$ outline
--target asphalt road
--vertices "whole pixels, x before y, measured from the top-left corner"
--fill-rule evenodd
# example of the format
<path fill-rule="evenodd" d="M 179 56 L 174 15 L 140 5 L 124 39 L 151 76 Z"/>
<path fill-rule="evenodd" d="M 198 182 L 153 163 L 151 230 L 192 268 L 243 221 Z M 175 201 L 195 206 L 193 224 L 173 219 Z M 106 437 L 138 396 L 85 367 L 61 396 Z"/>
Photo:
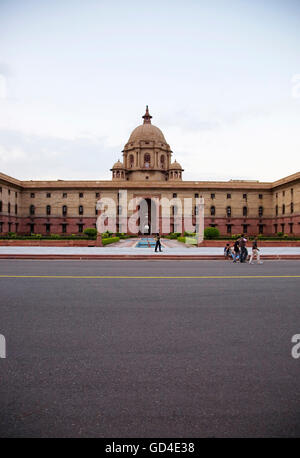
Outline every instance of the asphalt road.
<path fill-rule="evenodd" d="M 300 277 L 300 261 L 269 261 L 260 266 L 241 265 L 220 261 L 24 261 L 2 260 L 0 264 L 0 276 L 0 333 L 6 337 L 7 357 L 0 360 L 0 437 L 7 437 L 180 437 L 300 437 L 300 359 L 293 359 L 291 337 L 300 333 Z M 77 278 L 86 276 L 157 277 L 202 276 L 219 278 Z M 73 278 L 53 278 L 53 276 L 69 276 Z"/>

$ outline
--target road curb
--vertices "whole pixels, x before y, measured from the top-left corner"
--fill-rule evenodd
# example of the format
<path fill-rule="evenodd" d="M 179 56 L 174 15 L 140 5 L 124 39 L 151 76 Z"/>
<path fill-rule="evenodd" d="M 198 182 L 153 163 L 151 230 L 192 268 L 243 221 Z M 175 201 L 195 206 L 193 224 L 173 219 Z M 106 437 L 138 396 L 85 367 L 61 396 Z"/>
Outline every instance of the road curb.
<path fill-rule="evenodd" d="M 64 254 L 0 254 L 0 259 L 21 259 L 44 260 L 77 260 L 178 260 L 176 261 L 185 260 L 224 260 L 224 256 L 220 255 L 161 255 L 157 254 L 141 255 L 124 255 L 116 254 L 118 255 L 106 254 L 101 255 L 71 254 L 70 255 Z M 264 260 L 300 260 L 300 255 L 279 254 L 277 255 L 265 255 L 260 258 Z M 226 260 L 226 262 L 231 262 L 230 260 Z"/>

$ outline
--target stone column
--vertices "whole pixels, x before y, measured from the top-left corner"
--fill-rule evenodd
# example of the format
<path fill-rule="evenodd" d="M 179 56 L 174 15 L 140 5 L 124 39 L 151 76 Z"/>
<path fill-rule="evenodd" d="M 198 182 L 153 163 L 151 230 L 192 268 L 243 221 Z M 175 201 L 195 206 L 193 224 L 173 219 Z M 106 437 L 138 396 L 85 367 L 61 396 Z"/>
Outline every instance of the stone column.
<path fill-rule="evenodd" d="M 96 246 L 101 247 L 103 247 L 102 236 L 103 235 L 98 232 L 97 234 L 96 245 Z"/>
<path fill-rule="evenodd" d="M 198 215 L 196 215 L 196 224 L 198 228 L 198 233 L 197 244 L 198 248 L 202 243 L 204 239 L 204 198 L 202 197 L 200 197 L 199 202 L 197 206 L 198 210 Z"/>

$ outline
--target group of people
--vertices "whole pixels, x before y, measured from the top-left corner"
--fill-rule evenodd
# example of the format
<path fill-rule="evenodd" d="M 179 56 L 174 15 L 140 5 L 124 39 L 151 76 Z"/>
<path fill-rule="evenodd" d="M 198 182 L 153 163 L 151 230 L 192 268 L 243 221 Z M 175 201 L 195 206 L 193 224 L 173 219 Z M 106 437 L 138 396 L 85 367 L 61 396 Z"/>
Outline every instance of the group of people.
<path fill-rule="evenodd" d="M 247 238 L 242 234 L 234 243 L 232 247 L 228 242 L 224 248 L 224 253 L 225 259 L 233 259 L 234 263 L 238 262 L 243 263 L 249 262 L 249 264 L 253 264 L 254 257 L 256 259 L 258 264 L 262 264 L 262 261 L 260 259 L 260 251 L 257 245 L 257 238 L 255 237 L 252 243 L 252 250 L 251 257 L 248 253 L 247 246 Z"/>

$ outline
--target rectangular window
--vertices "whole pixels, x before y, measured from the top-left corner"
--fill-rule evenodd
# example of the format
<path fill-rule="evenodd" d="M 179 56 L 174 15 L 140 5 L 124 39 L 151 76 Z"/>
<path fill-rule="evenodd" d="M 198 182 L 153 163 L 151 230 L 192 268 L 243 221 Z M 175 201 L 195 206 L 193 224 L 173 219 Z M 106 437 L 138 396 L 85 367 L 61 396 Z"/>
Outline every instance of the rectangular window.
<path fill-rule="evenodd" d="M 213 192 L 211 195 L 211 199 L 214 199 L 215 198 L 215 194 Z"/>
<path fill-rule="evenodd" d="M 35 198 L 35 193 L 31 193 L 30 196 L 31 198 Z"/>
<path fill-rule="evenodd" d="M 199 198 L 199 194 L 197 193 L 195 193 L 195 198 Z"/>
<path fill-rule="evenodd" d="M 15 192 L 15 196 L 17 199 L 18 194 L 19 193 Z"/>
<path fill-rule="evenodd" d="M 79 194 L 79 198 L 83 198 L 84 196 L 84 195 L 81 191 Z"/>
<path fill-rule="evenodd" d="M 232 230 L 232 225 L 231 224 L 227 224 L 227 234 L 231 234 Z"/>
<path fill-rule="evenodd" d="M 17 234 L 18 230 L 19 223 L 15 223 L 15 231 Z M 1 232 L 1 231 L 0 230 L 0 232 Z"/>
<path fill-rule="evenodd" d="M 18 206 L 19 205 L 15 204 L 15 213 L 17 216 L 18 212 Z"/>
<path fill-rule="evenodd" d="M 264 227 L 263 224 L 260 224 L 259 227 L 259 234 L 263 234 Z"/>
<path fill-rule="evenodd" d="M 3 222 L 0 222 L 0 233 L 4 232 L 3 231 Z"/>
<path fill-rule="evenodd" d="M 100 197 L 100 193 L 98 192 L 95 193 L 96 198 L 99 198 Z"/>
<path fill-rule="evenodd" d="M 247 194 L 243 194 L 243 199 L 247 199 Z"/>
<path fill-rule="evenodd" d="M 259 194 L 259 199 L 263 199 L 263 194 Z"/>
<path fill-rule="evenodd" d="M 47 193 L 46 196 L 47 198 L 51 198 L 51 193 Z"/>
<path fill-rule="evenodd" d="M 51 224 L 46 224 L 46 233 L 49 234 L 51 230 Z"/>
<path fill-rule="evenodd" d="M 177 198 L 177 193 L 173 193 L 173 198 Z"/>
<path fill-rule="evenodd" d="M 62 196 L 63 198 L 67 198 L 67 193 L 63 193 Z"/>
<path fill-rule="evenodd" d="M 62 224 L 62 233 L 66 233 L 67 231 L 67 224 Z"/>
<path fill-rule="evenodd" d="M 277 234 L 278 230 L 278 224 L 274 224 L 274 233 Z"/>
<path fill-rule="evenodd" d="M 231 198 L 231 194 L 229 193 L 227 193 L 227 199 L 230 199 Z"/>
<path fill-rule="evenodd" d="M 248 226 L 249 225 L 245 224 L 241 227 L 243 227 L 243 233 L 246 234 L 247 234 L 247 230 Z"/>
<path fill-rule="evenodd" d="M 293 223 L 289 223 L 290 229 L 290 234 L 293 234 Z"/>
<path fill-rule="evenodd" d="M 12 224 L 11 222 L 8 222 L 8 232 L 11 232 Z"/>
<path fill-rule="evenodd" d="M 30 233 L 34 233 L 35 228 L 35 224 L 33 223 L 31 223 L 30 226 Z"/>
<path fill-rule="evenodd" d="M 285 230 L 285 224 L 283 223 L 281 223 L 281 230 L 284 234 Z"/>
<path fill-rule="evenodd" d="M 83 233 L 83 224 L 78 224 L 78 231 L 79 233 Z"/>

